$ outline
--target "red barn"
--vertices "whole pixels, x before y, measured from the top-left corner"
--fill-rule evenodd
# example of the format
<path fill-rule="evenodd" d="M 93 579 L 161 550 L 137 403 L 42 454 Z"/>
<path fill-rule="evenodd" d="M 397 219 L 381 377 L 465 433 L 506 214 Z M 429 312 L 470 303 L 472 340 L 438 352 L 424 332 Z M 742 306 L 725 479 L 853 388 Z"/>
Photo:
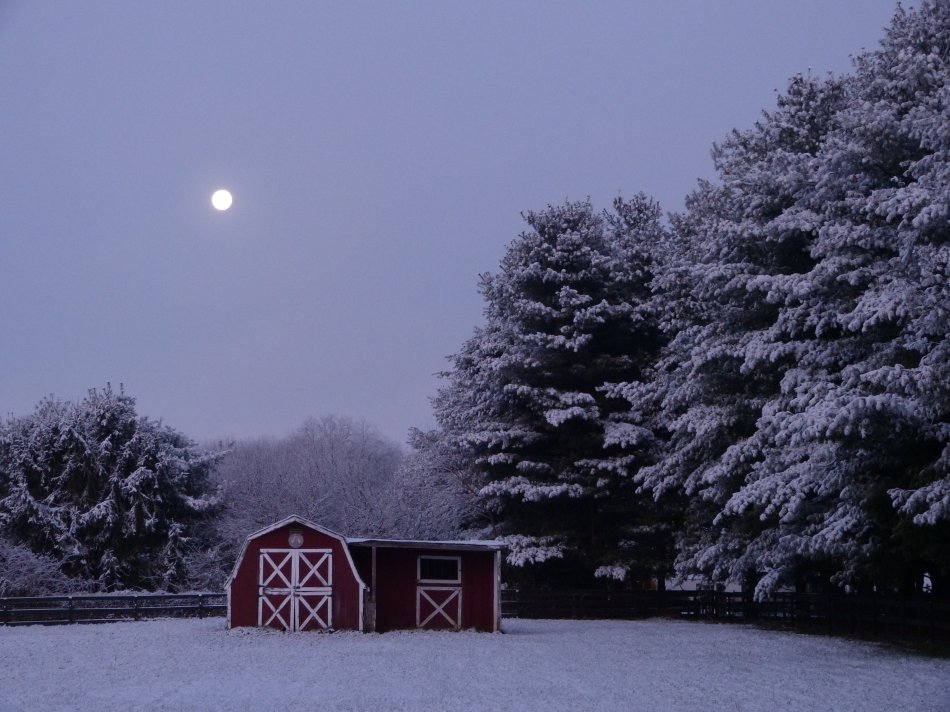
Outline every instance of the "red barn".
<path fill-rule="evenodd" d="M 226 583 L 229 627 L 266 626 L 285 630 L 364 629 L 364 605 L 367 587 L 357 572 L 343 536 L 296 516 L 291 516 L 249 536 L 242 547 L 231 575 Z"/>
<path fill-rule="evenodd" d="M 228 627 L 264 626 L 287 630 L 316 630 L 339 629 L 382 631 L 406 628 L 500 630 L 500 565 L 503 543 L 492 541 L 421 541 L 355 538 L 349 539 L 297 516 L 291 516 L 247 537 L 226 585 L 228 600 Z"/>

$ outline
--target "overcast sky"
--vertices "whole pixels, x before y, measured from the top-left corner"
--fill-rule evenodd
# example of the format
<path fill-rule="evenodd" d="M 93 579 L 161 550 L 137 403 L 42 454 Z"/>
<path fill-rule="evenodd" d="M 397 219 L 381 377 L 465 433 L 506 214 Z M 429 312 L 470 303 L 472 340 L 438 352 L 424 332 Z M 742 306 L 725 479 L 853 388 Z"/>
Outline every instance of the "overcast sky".
<path fill-rule="evenodd" d="M 0 414 L 28 415 L 46 394 L 74 400 L 109 381 L 137 398 L 140 414 L 160 419 L 196 440 L 287 434 L 309 416 L 337 414 L 363 418 L 400 443 L 411 426 L 430 427 L 438 373 L 483 317 L 476 275 L 494 268 L 523 226 L 520 212 L 587 196 L 603 208 L 618 194 L 651 193 L 669 211 L 679 210 L 698 177 L 713 177 L 709 148 L 733 127 L 749 127 L 794 73 L 848 72 L 851 54 L 876 46 L 895 6 L 887 0 L 690 0 L 606 2 L 301 2 L 0 0 Z M 232 190 L 235 204 L 227 213 L 213 211 L 209 195 L 220 186 Z"/>

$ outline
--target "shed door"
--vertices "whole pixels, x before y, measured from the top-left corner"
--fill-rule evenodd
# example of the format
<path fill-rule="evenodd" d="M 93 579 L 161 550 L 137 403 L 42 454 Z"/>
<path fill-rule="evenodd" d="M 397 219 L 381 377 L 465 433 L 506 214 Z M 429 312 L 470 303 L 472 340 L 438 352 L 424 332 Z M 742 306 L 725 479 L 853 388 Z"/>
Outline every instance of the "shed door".
<path fill-rule="evenodd" d="M 461 556 L 420 555 L 417 560 L 416 617 L 416 623 L 419 628 L 456 629 L 461 628 L 462 614 Z"/>
<path fill-rule="evenodd" d="M 262 549 L 260 553 L 258 625 L 291 631 L 318 630 L 329 629 L 332 625 L 332 551 L 319 549 Z"/>
<path fill-rule="evenodd" d="M 446 629 L 458 630 L 461 626 L 461 614 L 462 592 L 460 587 L 446 587 L 424 586 L 419 585 L 417 589 L 417 626 L 421 628 Z"/>

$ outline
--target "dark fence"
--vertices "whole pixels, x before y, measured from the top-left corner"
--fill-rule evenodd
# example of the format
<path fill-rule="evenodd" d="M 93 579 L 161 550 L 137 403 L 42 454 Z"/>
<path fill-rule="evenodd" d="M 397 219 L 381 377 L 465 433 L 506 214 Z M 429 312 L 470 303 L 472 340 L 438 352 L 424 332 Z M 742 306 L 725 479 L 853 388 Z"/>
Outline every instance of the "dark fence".
<path fill-rule="evenodd" d="M 157 594 L 141 593 L 140 594 L 86 595 L 0 598 L 0 625 L 56 624 L 71 623 L 95 623 L 163 617 L 189 617 L 222 616 L 226 614 L 226 602 L 224 593 Z"/>
<path fill-rule="evenodd" d="M 506 589 L 502 595 L 502 612 L 505 617 L 599 619 L 635 619 L 662 617 L 701 620 L 771 623 L 803 630 L 934 643 L 943 646 L 950 646 L 950 602 L 934 600 L 932 596 L 905 597 L 863 596 L 839 593 L 819 594 L 778 593 L 763 601 L 754 601 L 749 595 L 738 592 L 700 591 L 643 591 Z M 0 625 L 92 623 L 165 617 L 191 617 L 222 616 L 226 614 L 226 596 L 222 593 L 155 594 L 130 594 L 0 598 Z"/>
<path fill-rule="evenodd" d="M 502 593 L 502 612 L 505 617 L 617 619 L 636 619 L 656 616 L 700 620 L 772 623 L 804 630 L 866 636 L 882 639 L 901 639 L 950 645 L 950 602 L 935 601 L 930 595 L 904 598 L 836 593 L 826 594 L 778 593 L 763 601 L 754 601 L 750 595 L 740 592 L 698 591 L 671 591 L 543 590 L 509 589 Z"/>

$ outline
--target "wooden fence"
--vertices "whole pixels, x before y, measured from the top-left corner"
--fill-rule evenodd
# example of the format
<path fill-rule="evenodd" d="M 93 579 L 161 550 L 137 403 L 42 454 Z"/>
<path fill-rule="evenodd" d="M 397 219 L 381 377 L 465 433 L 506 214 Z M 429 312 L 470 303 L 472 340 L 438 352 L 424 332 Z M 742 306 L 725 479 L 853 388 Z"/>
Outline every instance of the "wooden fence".
<path fill-rule="evenodd" d="M 901 639 L 950 645 L 950 601 L 936 601 L 928 595 L 910 598 L 840 594 L 816 594 L 778 593 L 763 601 L 754 601 L 751 596 L 740 592 L 691 591 L 525 590 L 508 590 L 502 595 L 502 610 L 505 617 L 555 618 L 592 618 L 638 619 L 657 616 L 699 620 L 771 623 L 810 631 L 865 636 L 881 639 Z"/>
<path fill-rule="evenodd" d="M 502 596 L 502 614 L 507 617 L 598 619 L 636 619 L 661 616 L 681 619 L 771 623 L 810 631 L 929 642 L 943 646 L 950 646 L 950 601 L 937 601 L 927 595 L 910 598 L 832 594 L 778 593 L 759 603 L 744 593 L 709 591 L 611 591 L 602 589 L 568 590 L 506 589 Z M 157 594 L 130 594 L 0 598 L 0 625 L 91 623 L 164 617 L 191 617 L 222 616 L 226 614 L 226 595 L 221 593 Z"/>
<path fill-rule="evenodd" d="M 71 623 L 95 623 L 163 617 L 189 617 L 222 616 L 226 614 L 226 602 L 224 593 L 157 594 L 141 593 L 137 594 L 52 596 L 40 597 L 18 597 L 0 598 L 0 625 L 56 624 Z"/>

